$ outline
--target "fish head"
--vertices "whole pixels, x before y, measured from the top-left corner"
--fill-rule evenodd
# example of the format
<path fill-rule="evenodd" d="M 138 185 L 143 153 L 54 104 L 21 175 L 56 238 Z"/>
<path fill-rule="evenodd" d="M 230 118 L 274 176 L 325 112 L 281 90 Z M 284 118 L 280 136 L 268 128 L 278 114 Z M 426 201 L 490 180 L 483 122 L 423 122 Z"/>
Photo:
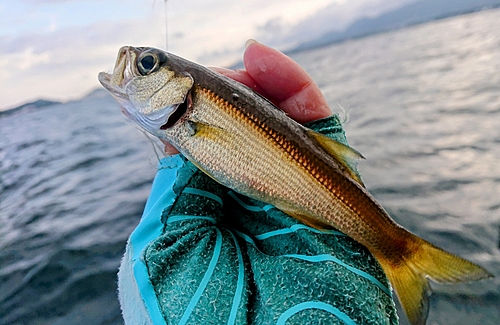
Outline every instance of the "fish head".
<path fill-rule="evenodd" d="M 154 135 L 162 137 L 161 128 L 169 124 L 169 120 L 181 106 L 185 106 L 189 92 L 193 86 L 194 80 L 189 74 L 175 67 L 175 62 L 169 59 L 169 53 L 155 48 L 124 46 L 119 51 L 113 73 L 100 72 L 98 76 L 99 82 L 110 92 L 120 105 L 123 113 L 144 129 Z"/>

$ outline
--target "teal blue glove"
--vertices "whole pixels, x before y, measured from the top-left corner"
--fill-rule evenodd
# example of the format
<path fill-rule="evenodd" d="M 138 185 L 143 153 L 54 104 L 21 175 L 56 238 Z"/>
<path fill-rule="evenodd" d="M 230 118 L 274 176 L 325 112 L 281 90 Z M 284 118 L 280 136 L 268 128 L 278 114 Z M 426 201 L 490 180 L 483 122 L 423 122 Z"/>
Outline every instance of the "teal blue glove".
<path fill-rule="evenodd" d="M 397 324 L 398 321 L 388 281 L 376 260 L 364 247 L 338 231 L 319 231 L 304 225 L 270 205 L 241 196 L 215 182 L 178 155 L 162 160 L 140 223 L 130 237 L 119 275 L 120 302 L 126 324 L 390 324 Z M 347 144 L 338 115 L 305 125 L 315 130 Z"/>

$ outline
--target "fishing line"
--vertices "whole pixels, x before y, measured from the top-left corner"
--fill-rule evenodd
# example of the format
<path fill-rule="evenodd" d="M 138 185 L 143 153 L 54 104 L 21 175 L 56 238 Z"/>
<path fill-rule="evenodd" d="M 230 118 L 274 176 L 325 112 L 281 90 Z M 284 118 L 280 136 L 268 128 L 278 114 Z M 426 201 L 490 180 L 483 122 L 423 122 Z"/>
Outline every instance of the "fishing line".
<path fill-rule="evenodd" d="M 168 10 L 167 1 L 169 0 L 163 0 L 164 4 L 164 8 L 165 26 L 165 50 L 169 51 L 168 50 Z M 159 3 L 155 0 L 153 2 L 153 4 L 152 11 L 155 12 L 156 4 Z M 155 26 L 159 29 L 161 28 L 159 25 Z M 161 30 L 160 33 L 161 35 Z"/>
<path fill-rule="evenodd" d="M 350 106 L 344 107 L 339 103 L 337 103 L 337 105 L 340 109 L 342 114 L 343 115 L 341 120 L 341 124 L 345 124 L 346 123 L 350 120 Z"/>
<path fill-rule="evenodd" d="M 148 139 L 152 146 L 158 162 L 166 155 L 163 154 L 163 150 L 159 144 L 147 133 L 143 130 L 141 130 L 141 133 Z M 161 158 L 160 159 L 160 154 L 157 152 L 159 152 L 164 156 Z"/>
<path fill-rule="evenodd" d="M 150 134 L 149 134 L 134 123 L 132 123 L 127 119 L 128 120 L 124 120 L 125 124 L 129 125 L 141 132 L 146 138 L 153 148 L 154 153 L 159 163 L 162 158 L 166 157 L 162 147 L 154 137 L 152 138 Z"/>
<path fill-rule="evenodd" d="M 165 23 L 165 50 L 169 51 L 168 50 L 168 10 L 167 1 L 169 0 L 164 0 L 164 5 Z"/>

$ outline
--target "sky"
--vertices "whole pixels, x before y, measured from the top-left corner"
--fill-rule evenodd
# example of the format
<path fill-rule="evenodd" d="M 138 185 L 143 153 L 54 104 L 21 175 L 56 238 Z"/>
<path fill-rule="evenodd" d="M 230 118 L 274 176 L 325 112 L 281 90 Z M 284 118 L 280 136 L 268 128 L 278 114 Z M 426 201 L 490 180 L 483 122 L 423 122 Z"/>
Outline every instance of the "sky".
<path fill-rule="evenodd" d="M 374 16 L 416 0 L 173 0 L 110 0 L 18 0 L 0 2 L 0 110 L 8 109 L 40 98 L 59 101 L 75 100 L 99 87 L 97 76 L 99 71 L 112 71 L 119 47 L 126 45 L 160 47 L 207 66 L 229 66 L 241 60 L 245 41 L 250 38 L 282 50 L 290 49 L 299 44 L 333 30 L 342 30 L 356 19 L 365 16 Z"/>

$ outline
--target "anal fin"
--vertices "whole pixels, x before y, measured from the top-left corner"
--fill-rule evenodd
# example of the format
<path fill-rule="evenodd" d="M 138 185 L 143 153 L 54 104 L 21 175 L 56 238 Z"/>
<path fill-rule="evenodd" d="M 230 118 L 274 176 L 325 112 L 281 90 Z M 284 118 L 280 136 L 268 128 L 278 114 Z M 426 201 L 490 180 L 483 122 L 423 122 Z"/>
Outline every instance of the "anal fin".
<path fill-rule="evenodd" d="M 279 204 L 274 206 L 278 207 L 277 208 L 294 218 L 300 221 L 306 225 L 319 230 L 330 230 L 334 228 L 334 227 L 323 221 L 319 219 L 312 216 L 306 215 L 305 213 L 301 213 L 290 209 L 286 207 L 279 206 Z"/>

